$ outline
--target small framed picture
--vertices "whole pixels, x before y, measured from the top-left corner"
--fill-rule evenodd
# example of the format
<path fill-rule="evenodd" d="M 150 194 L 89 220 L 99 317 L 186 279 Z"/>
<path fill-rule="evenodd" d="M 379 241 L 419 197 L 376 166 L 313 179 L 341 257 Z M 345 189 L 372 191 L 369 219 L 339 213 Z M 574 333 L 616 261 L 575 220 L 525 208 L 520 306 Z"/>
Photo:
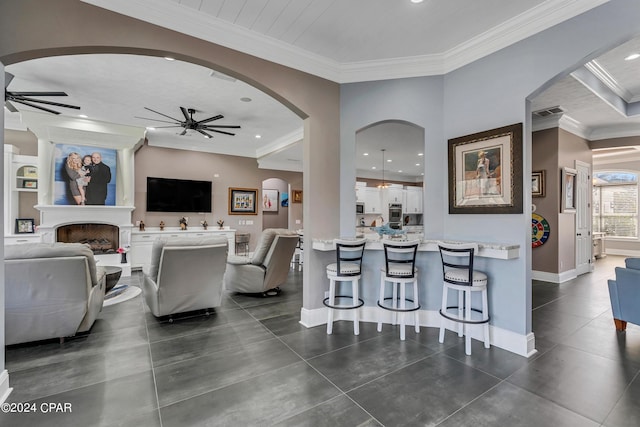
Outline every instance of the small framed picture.
<path fill-rule="evenodd" d="M 23 176 L 26 177 L 33 178 L 37 178 L 38 176 L 36 167 L 29 166 L 25 166 L 23 170 Z"/>
<path fill-rule="evenodd" d="M 302 203 L 303 199 L 303 194 L 302 190 L 292 190 L 292 202 L 295 203 Z"/>
<path fill-rule="evenodd" d="M 23 180 L 22 185 L 23 188 L 33 189 L 37 189 L 37 185 L 38 181 L 36 180 Z"/>
<path fill-rule="evenodd" d="M 575 198 L 575 179 L 577 175 L 577 170 L 572 168 L 564 167 L 562 169 L 561 182 L 562 186 L 561 211 L 563 213 L 576 213 Z"/>
<path fill-rule="evenodd" d="M 541 171 L 532 171 L 532 197 L 545 197 L 545 170 Z"/>
<path fill-rule="evenodd" d="M 35 233 L 35 222 L 33 218 L 26 219 L 22 218 L 24 219 L 16 219 L 16 228 L 15 230 L 16 234 L 24 234 Z"/>

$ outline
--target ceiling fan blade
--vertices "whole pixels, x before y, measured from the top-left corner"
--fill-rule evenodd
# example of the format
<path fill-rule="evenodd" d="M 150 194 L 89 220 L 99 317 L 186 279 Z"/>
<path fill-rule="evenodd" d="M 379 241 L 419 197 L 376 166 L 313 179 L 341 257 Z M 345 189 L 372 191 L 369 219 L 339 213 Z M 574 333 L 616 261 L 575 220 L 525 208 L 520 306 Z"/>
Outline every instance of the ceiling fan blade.
<path fill-rule="evenodd" d="M 198 132 L 202 134 L 206 137 L 209 138 L 213 138 L 213 136 L 204 131 L 200 129 L 197 129 L 197 133 Z"/>
<path fill-rule="evenodd" d="M 157 129 L 168 128 L 182 128 L 183 126 L 176 124 L 177 125 L 169 126 L 155 126 L 153 127 Z"/>
<path fill-rule="evenodd" d="M 201 127 L 203 128 L 211 130 L 213 129 L 211 128 L 235 128 L 237 129 L 242 127 L 238 125 L 205 125 Z"/>
<path fill-rule="evenodd" d="M 183 136 L 187 133 L 187 129 L 186 128 L 178 135 Z"/>
<path fill-rule="evenodd" d="M 138 116 L 134 116 L 134 118 L 138 118 L 139 119 L 155 121 L 159 122 L 168 123 L 174 123 L 177 125 L 181 124 L 179 123 L 181 122 L 171 122 L 164 120 L 155 119 L 142 117 Z"/>
<path fill-rule="evenodd" d="M 217 120 L 218 120 L 224 117 L 223 115 L 215 115 L 217 116 L 210 117 L 210 118 L 198 121 L 195 123 L 202 124 L 212 121 Z"/>
<path fill-rule="evenodd" d="M 228 135 L 235 136 L 235 133 L 225 132 L 227 131 L 221 131 L 213 129 L 206 129 L 210 131 L 219 133 Z"/>
<path fill-rule="evenodd" d="M 35 102 L 44 104 L 49 105 L 61 107 L 75 109 L 79 110 L 82 108 L 81 107 L 73 105 L 43 100 L 31 98 L 27 98 L 22 96 L 11 96 L 11 99 L 17 101 L 22 101 Z"/>
<path fill-rule="evenodd" d="M 58 115 L 61 113 L 54 110 L 53 110 L 40 106 L 21 100 L 14 99 L 13 101 L 17 103 L 18 103 L 32 107 L 38 109 L 54 114 Z"/>
<path fill-rule="evenodd" d="M 15 113 L 19 111 L 15 107 L 12 103 L 7 100 L 6 102 L 5 100 L 5 105 L 7 109 L 11 112 Z"/>
<path fill-rule="evenodd" d="M 10 95 L 19 96 L 69 96 L 64 92 L 46 92 L 42 91 L 22 92 L 18 92 L 10 91 L 9 93 Z"/>
<path fill-rule="evenodd" d="M 14 75 L 10 73 L 5 71 L 5 90 L 13 79 L 14 77 Z"/>
<path fill-rule="evenodd" d="M 189 121 L 191 119 L 188 113 L 187 109 L 186 109 L 183 107 L 179 107 L 182 113 L 185 118 L 186 121 Z"/>
<path fill-rule="evenodd" d="M 180 122 L 182 121 L 177 119 L 162 113 L 151 109 L 147 107 L 144 107 L 144 108 L 157 114 L 161 115 L 165 117 L 174 120 L 175 122 L 182 123 Z"/>

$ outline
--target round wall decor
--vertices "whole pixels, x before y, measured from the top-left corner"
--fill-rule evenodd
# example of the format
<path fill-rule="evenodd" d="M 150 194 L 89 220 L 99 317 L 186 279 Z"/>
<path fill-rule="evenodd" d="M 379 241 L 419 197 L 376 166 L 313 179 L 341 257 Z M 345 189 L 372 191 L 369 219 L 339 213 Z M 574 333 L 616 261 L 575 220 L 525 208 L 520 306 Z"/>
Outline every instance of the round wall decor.
<path fill-rule="evenodd" d="M 538 247 L 544 244 L 547 240 L 549 236 L 550 232 L 550 228 L 548 223 L 546 219 L 540 215 L 533 213 L 532 216 L 532 248 Z"/>

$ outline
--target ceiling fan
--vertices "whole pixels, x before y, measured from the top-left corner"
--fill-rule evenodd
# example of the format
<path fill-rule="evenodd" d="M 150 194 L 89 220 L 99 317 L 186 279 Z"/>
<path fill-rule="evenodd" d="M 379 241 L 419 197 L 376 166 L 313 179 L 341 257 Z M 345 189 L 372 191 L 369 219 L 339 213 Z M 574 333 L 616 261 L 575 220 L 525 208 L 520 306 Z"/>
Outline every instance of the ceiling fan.
<path fill-rule="evenodd" d="M 36 104 L 43 104 L 80 110 L 79 106 L 49 101 L 40 99 L 32 98 L 33 97 L 46 96 L 44 97 L 55 96 L 69 96 L 64 92 L 43 92 L 39 91 L 31 92 L 19 92 L 9 91 L 7 88 L 14 77 L 11 73 L 5 72 L 5 105 L 8 110 L 12 112 L 18 112 L 18 109 L 11 103 L 18 103 L 58 115 L 60 112 Z"/>
<path fill-rule="evenodd" d="M 193 116 L 196 110 L 192 108 L 179 107 L 184 117 L 184 120 L 180 120 L 146 107 L 143 107 L 147 110 L 173 120 L 173 122 L 162 120 L 137 117 L 142 119 L 168 123 L 172 123 L 172 126 L 159 126 L 155 128 L 165 128 L 180 127 L 184 128 L 180 135 L 185 135 L 188 130 L 194 130 L 202 134 L 207 138 L 213 138 L 213 135 L 207 132 L 214 132 L 234 136 L 235 134 L 230 132 L 219 130 L 217 129 L 238 129 L 241 127 L 237 125 L 217 125 L 207 124 L 216 120 L 222 119 L 224 116 L 220 115 L 216 115 L 203 120 L 195 120 Z"/>

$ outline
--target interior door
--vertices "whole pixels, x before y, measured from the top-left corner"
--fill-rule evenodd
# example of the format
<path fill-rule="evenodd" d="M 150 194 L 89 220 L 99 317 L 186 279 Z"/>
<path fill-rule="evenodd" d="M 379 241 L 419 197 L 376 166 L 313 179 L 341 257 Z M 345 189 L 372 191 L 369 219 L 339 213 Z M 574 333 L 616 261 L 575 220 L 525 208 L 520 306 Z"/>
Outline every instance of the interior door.
<path fill-rule="evenodd" d="M 576 168 L 577 172 L 576 181 L 576 219 L 575 223 L 576 227 L 576 240 L 575 244 L 576 250 L 576 273 L 580 275 L 591 271 L 592 246 L 591 231 L 591 204 L 590 197 L 592 192 L 591 175 L 591 166 L 587 163 L 576 160 Z"/>

